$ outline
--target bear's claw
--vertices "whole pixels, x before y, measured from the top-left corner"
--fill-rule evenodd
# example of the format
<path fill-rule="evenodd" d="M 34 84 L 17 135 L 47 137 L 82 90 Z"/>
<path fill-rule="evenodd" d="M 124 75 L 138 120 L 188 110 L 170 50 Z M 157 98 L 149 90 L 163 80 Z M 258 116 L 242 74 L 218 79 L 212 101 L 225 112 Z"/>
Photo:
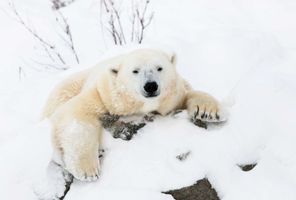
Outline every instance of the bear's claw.
<path fill-rule="evenodd" d="M 196 106 L 196 110 L 193 115 L 192 118 L 193 119 L 199 120 L 205 122 L 218 122 L 225 121 L 225 119 L 223 119 L 220 117 L 221 115 L 218 109 L 208 109 L 207 107 L 203 107 L 202 111 L 198 105 Z M 212 110 L 215 110 L 213 113 Z"/>
<path fill-rule="evenodd" d="M 95 170 L 94 172 L 90 173 L 85 173 L 87 172 L 82 173 L 72 172 L 71 174 L 77 179 L 81 181 L 92 182 L 92 181 L 96 181 L 99 177 L 99 170 Z"/>
<path fill-rule="evenodd" d="M 64 168 L 75 177 L 73 178 L 75 178 L 81 181 L 96 181 L 99 177 L 99 161 L 98 159 L 98 163 L 91 162 L 87 163 L 86 160 L 82 160 L 79 162 L 74 162 L 74 163 L 67 166 Z"/>

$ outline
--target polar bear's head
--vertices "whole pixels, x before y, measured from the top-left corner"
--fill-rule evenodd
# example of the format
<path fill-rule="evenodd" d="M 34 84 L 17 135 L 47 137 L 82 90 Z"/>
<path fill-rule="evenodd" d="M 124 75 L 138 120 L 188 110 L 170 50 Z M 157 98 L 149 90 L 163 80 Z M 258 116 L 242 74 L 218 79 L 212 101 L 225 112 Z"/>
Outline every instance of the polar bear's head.
<path fill-rule="evenodd" d="M 169 55 L 169 54 L 159 50 L 147 49 L 140 49 L 121 56 L 117 65 L 110 68 L 109 69 L 112 76 L 112 82 L 110 90 L 113 91 L 111 95 L 113 104 L 109 106 L 109 112 L 116 104 L 116 110 L 113 110 L 114 113 L 127 108 L 127 104 L 131 105 L 133 112 L 150 112 L 159 108 L 164 101 L 162 100 L 169 98 L 176 89 L 176 84 L 178 81 L 178 76 L 175 65 L 176 63 L 176 58 L 175 54 Z"/>
<path fill-rule="evenodd" d="M 167 89 L 173 80 L 174 81 L 176 78 L 176 74 L 175 63 L 176 59 L 175 55 L 169 55 L 166 53 L 158 50 L 144 49 L 139 49 L 141 50 L 136 50 L 123 57 L 121 64 L 117 68 L 113 68 L 112 72 L 116 78 L 116 83 L 119 87 L 123 87 L 131 95 L 141 99 L 150 100 L 154 100 L 161 96 L 165 95 Z"/>

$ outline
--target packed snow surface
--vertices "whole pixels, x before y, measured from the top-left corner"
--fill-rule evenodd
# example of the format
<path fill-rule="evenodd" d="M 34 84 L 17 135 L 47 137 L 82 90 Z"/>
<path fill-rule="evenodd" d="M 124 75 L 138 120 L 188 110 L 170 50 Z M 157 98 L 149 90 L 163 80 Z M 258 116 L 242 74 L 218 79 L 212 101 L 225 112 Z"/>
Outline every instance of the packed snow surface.
<path fill-rule="evenodd" d="M 195 88 L 212 94 L 229 106 L 230 115 L 227 124 L 212 126 L 207 130 L 195 126 L 189 121 L 186 111 L 175 116 L 159 117 L 153 122 L 148 124 L 130 141 L 115 139 L 108 132 L 104 132 L 102 146 L 105 150 L 100 177 L 97 182 L 86 183 L 75 180 L 66 198 L 70 200 L 81 199 L 126 199 L 130 200 L 149 199 L 169 200 L 173 198 L 160 192 L 191 185 L 199 179 L 207 177 L 222 200 L 296 200 L 296 130 L 295 126 L 296 106 L 296 2 L 289 0 L 223 0 L 183 0 L 152 0 L 151 8 L 155 13 L 153 21 L 146 33 L 144 42 L 163 45 L 175 50 L 178 56 L 178 71 Z M 51 88 L 70 74 L 91 66 L 106 57 L 116 54 L 111 44 L 104 43 L 100 29 L 98 0 L 78 0 L 63 10 L 73 30 L 73 37 L 80 59 L 80 65 L 72 63 L 68 71 L 52 71 L 39 66 L 36 60 L 43 62 L 45 58 L 36 40 L 19 24 L 14 20 L 6 1 L 0 1 L 1 45 L 0 78 L 0 199 L 37 199 L 36 194 L 49 198 L 52 192 L 62 193 L 61 188 L 54 187 L 63 181 L 59 175 L 47 170 L 52 151 L 50 141 L 50 124 L 46 121 L 40 121 L 40 113 Z M 29 0 L 25 1 L 15 0 L 15 5 L 23 15 L 39 32 L 50 40 L 57 36 L 49 1 Z M 258 163 L 252 171 L 243 172 L 237 165 Z M 175 157 L 189 152 L 187 158 L 181 161 Z M 50 182 L 49 176 L 54 176 L 57 183 Z"/>

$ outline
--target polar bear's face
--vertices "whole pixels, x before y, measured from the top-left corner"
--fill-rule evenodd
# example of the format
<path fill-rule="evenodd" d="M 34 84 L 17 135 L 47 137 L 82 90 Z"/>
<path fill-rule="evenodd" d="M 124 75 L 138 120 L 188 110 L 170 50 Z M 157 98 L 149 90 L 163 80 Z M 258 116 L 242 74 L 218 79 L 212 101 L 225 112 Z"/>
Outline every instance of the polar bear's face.
<path fill-rule="evenodd" d="M 128 55 L 123 61 L 123 62 L 119 68 L 116 72 L 117 85 L 119 85 L 129 92 L 132 96 L 136 96 L 138 98 L 147 100 L 147 99 L 151 100 L 158 99 L 159 96 L 165 95 L 167 89 L 172 81 L 176 78 L 175 62 L 175 56 L 169 56 L 163 52 L 154 50 L 137 50 Z"/>

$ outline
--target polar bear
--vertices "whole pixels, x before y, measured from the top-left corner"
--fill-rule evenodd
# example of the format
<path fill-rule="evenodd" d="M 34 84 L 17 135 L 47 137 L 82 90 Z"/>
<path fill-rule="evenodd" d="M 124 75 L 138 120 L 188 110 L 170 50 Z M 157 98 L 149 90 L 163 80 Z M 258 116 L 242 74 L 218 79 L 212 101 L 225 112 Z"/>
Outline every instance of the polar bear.
<path fill-rule="evenodd" d="M 76 178 L 83 181 L 93 181 L 98 178 L 100 166 L 98 156 L 98 151 L 100 143 L 100 135 L 102 131 L 102 125 L 99 118 L 106 113 L 123 116 L 138 115 L 145 114 L 156 111 L 162 115 L 166 115 L 171 112 L 178 109 L 187 109 L 190 118 L 197 119 L 208 122 L 217 122 L 226 120 L 221 114 L 221 104 L 214 98 L 206 93 L 193 90 L 186 81 L 182 79 L 176 70 L 176 55 L 169 55 L 164 51 L 153 49 L 138 49 L 129 53 L 112 58 L 102 62 L 91 68 L 73 75 L 58 85 L 50 95 L 44 109 L 44 117 L 48 118 L 52 124 L 52 140 L 54 152 L 53 160 L 61 165 Z"/>

